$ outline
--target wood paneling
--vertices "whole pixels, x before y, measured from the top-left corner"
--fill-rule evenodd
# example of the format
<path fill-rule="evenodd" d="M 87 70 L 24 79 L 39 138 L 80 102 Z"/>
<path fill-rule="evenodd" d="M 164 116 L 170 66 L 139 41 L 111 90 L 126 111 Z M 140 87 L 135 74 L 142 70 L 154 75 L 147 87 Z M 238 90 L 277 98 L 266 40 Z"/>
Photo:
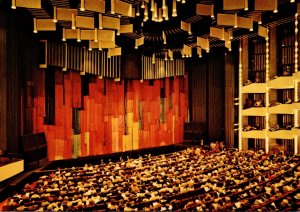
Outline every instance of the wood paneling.
<path fill-rule="evenodd" d="M 2 150 L 6 150 L 7 146 L 7 141 L 6 143 L 7 137 L 7 130 L 6 128 L 7 124 L 6 113 L 7 115 L 6 99 L 7 101 L 6 88 L 6 37 L 6 16 L 0 13 L 0 149 Z"/>
<path fill-rule="evenodd" d="M 204 59 L 200 60 L 194 61 L 188 64 L 191 64 L 186 68 L 188 68 L 189 76 L 189 90 L 191 91 L 189 99 L 190 117 L 190 121 L 193 122 L 198 122 L 203 123 L 204 126 L 206 126 L 206 93 L 207 82 L 206 79 L 207 71 L 206 64 Z"/>
<path fill-rule="evenodd" d="M 236 59 L 233 52 L 228 52 L 225 57 L 225 94 L 224 98 L 225 102 L 224 101 L 225 111 L 225 142 L 228 147 L 234 147 L 234 102 L 235 78 L 235 67 Z"/>
<path fill-rule="evenodd" d="M 140 57 L 137 55 L 129 54 L 125 54 L 127 55 L 122 55 L 122 63 L 121 68 L 122 78 L 135 79 L 141 79 L 140 72 L 140 67 L 141 63 L 139 59 Z"/>
<path fill-rule="evenodd" d="M 208 80 L 207 93 L 208 91 L 207 97 L 208 99 L 207 104 L 208 116 L 207 120 L 208 128 L 208 140 L 224 140 L 224 65 L 225 51 L 219 50 L 215 50 L 210 53 L 208 64 Z"/>
<path fill-rule="evenodd" d="M 55 82 L 55 123 L 50 125 L 44 124 L 40 116 L 43 103 L 38 101 L 34 101 L 34 122 L 34 133 L 41 132 L 45 132 L 47 140 L 48 150 L 48 156 L 50 160 L 64 159 L 73 157 L 125 151 L 150 147 L 167 145 L 175 143 L 179 143 L 183 141 L 183 129 L 184 123 L 187 113 L 187 78 L 183 77 L 177 77 L 172 80 L 172 90 L 170 89 L 170 79 L 154 80 L 152 84 L 145 82 L 142 83 L 138 80 L 131 80 L 116 82 L 111 79 L 99 79 L 88 75 L 82 76 L 81 81 L 86 88 L 82 90 L 83 100 L 83 106 L 74 116 L 72 101 L 77 94 L 72 92 L 72 84 L 77 83 L 79 74 L 78 72 L 72 71 L 62 75 L 59 70 L 55 70 L 56 79 Z M 164 104 L 161 100 L 161 87 L 166 88 L 165 93 Z M 35 81 L 37 88 L 44 85 L 41 81 Z M 164 119 L 160 120 L 163 112 Z M 77 139 L 73 138 L 76 133 Z M 77 119 L 72 121 L 72 117 Z M 35 99 L 40 98 L 36 95 Z M 35 72 L 38 75 L 42 73 Z M 106 92 L 103 91 L 105 86 Z M 38 80 L 37 76 L 34 80 Z"/>
<path fill-rule="evenodd" d="M 4 16 L 1 12 L 0 35 L 0 58 L 1 56 L 0 63 L 0 93 L 1 91 L 0 100 L 1 104 L 0 109 L 1 116 L 0 121 L 0 148 L 6 150 L 10 153 L 19 153 L 19 137 L 24 133 L 29 132 L 32 125 L 28 118 L 30 115 L 31 122 L 33 118 L 30 113 L 30 108 L 33 104 L 30 98 L 33 91 L 30 79 L 32 78 L 32 73 L 37 65 L 36 59 L 38 58 L 34 38 L 32 34 L 32 19 L 30 15 L 24 12 L 16 13 L 8 13 L 4 21 Z M 5 8 L 8 5 L 4 5 Z"/>
<path fill-rule="evenodd" d="M 225 78 L 224 71 L 224 63 L 225 53 L 223 49 L 218 51 L 212 51 L 209 55 L 205 54 L 203 58 L 191 61 L 186 61 L 189 65 L 187 66 L 189 75 L 189 100 L 190 122 L 200 122 L 205 129 L 203 129 L 206 139 L 211 140 L 224 140 L 224 112 L 225 108 L 224 103 L 225 102 L 224 97 L 225 94 L 224 89 Z"/>

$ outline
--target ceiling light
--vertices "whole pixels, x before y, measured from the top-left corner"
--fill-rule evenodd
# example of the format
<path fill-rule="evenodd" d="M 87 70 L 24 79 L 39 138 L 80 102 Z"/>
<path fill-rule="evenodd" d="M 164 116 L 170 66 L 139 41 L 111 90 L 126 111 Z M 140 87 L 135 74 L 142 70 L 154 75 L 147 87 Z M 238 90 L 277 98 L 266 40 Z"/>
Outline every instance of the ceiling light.
<path fill-rule="evenodd" d="M 94 30 L 94 42 L 98 42 L 98 30 L 96 27 Z"/>
<path fill-rule="evenodd" d="M 102 18 L 102 14 L 99 13 L 99 17 L 98 15 L 99 19 L 99 29 L 103 29 L 103 25 L 102 21 L 103 23 Z"/>
<path fill-rule="evenodd" d="M 99 40 L 98 45 L 98 50 L 101 51 L 102 51 L 102 42 L 103 41 Z"/>
<path fill-rule="evenodd" d="M 145 8 L 145 4 L 144 0 L 142 0 L 141 8 L 143 8 L 141 9 Z"/>
<path fill-rule="evenodd" d="M 80 9 L 80 11 L 85 11 L 85 6 L 84 8 L 85 5 L 84 0 L 81 0 Z"/>
<path fill-rule="evenodd" d="M 87 50 L 92 51 L 91 44 L 91 40 L 89 40 L 89 49 Z"/>
<path fill-rule="evenodd" d="M 54 6 L 53 9 L 53 22 L 56 23 L 57 23 L 57 13 L 56 6 Z"/>
<path fill-rule="evenodd" d="M 33 32 L 35 33 L 39 32 L 37 30 L 37 20 L 38 19 L 34 18 L 34 28 Z"/>
<path fill-rule="evenodd" d="M 12 0 L 12 4 L 11 7 L 12 9 L 16 9 L 16 0 Z"/>
<path fill-rule="evenodd" d="M 244 3 L 245 7 L 244 5 L 244 10 L 247 11 L 249 10 L 248 5 L 248 0 L 245 0 Z"/>
<path fill-rule="evenodd" d="M 184 0 L 182 0 L 182 4 L 185 4 L 187 2 Z"/>
<path fill-rule="evenodd" d="M 140 16 L 140 11 L 139 6 L 138 4 L 137 9 L 136 16 Z"/>
<path fill-rule="evenodd" d="M 115 14 L 115 4 L 114 6 L 115 1 L 114 3 L 115 0 L 111 0 L 111 14 Z"/>
<path fill-rule="evenodd" d="M 294 3 L 296 1 L 294 0 L 290 0 L 291 3 Z"/>
<path fill-rule="evenodd" d="M 150 11 L 152 11 L 153 13 L 155 6 L 154 0 L 151 0 L 151 6 Z"/>
<path fill-rule="evenodd" d="M 172 17 L 176 17 L 177 15 L 176 1 L 177 0 L 173 0 L 173 4 L 172 7 L 173 5 L 172 12 Z"/>
<path fill-rule="evenodd" d="M 162 0 L 162 9 L 165 9 L 166 7 L 166 0 Z"/>
<path fill-rule="evenodd" d="M 76 14 L 72 13 L 72 27 L 70 28 L 75 29 L 76 29 L 75 22 L 75 15 Z"/>
<path fill-rule="evenodd" d="M 77 29 L 77 42 L 81 42 L 81 36 L 80 29 Z"/>
<path fill-rule="evenodd" d="M 62 33 L 63 31 L 62 41 L 66 41 L 65 30 L 65 28 L 63 28 L 63 29 Z"/>

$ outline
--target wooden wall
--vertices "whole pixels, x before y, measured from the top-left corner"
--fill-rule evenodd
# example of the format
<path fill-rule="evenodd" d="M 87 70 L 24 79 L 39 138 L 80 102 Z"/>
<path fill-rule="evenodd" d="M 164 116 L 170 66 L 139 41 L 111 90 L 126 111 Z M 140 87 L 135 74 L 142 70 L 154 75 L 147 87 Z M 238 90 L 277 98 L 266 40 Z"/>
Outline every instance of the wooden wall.
<path fill-rule="evenodd" d="M 48 156 L 50 160 L 55 160 L 83 156 L 118 152 L 181 143 L 183 140 L 183 127 L 187 112 L 187 97 L 188 89 L 187 78 L 179 77 L 172 79 L 167 78 L 162 80 L 146 81 L 142 83 L 138 80 L 121 80 L 121 82 L 116 82 L 110 79 L 99 79 L 93 76 L 89 76 L 88 90 L 88 94 L 83 94 L 82 85 L 82 77 L 76 72 L 71 71 L 63 72 L 56 70 L 35 70 L 33 83 L 35 92 L 33 109 L 33 133 L 45 132 L 48 145 Z M 45 73 L 48 71 L 55 71 L 55 120 L 53 125 L 48 125 L 44 124 L 44 119 L 46 115 L 45 106 Z M 74 108 L 78 108 L 77 115 L 74 114 Z M 74 123 L 80 127 L 75 130 Z"/>
<path fill-rule="evenodd" d="M 236 74 L 238 71 L 237 65 L 238 61 L 238 58 L 236 58 L 238 51 L 234 51 L 236 52 L 230 52 L 226 53 L 225 60 L 225 91 L 225 95 L 224 99 L 225 99 L 224 105 L 225 115 L 224 113 L 225 123 L 225 137 L 226 145 L 229 147 L 234 147 L 235 131 L 234 132 L 235 116 L 234 105 L 235 91 L 235 87 L 239 85 L 236 82 L 236 78 L 237 78 Z M 237 49 L 239 48 L 234 48 Z"/>
<path fill-rule="evenodd" d="M 4 14 L 0 14 L 0 149 L 2 150 L 6 150 L 7 148 L 7 141 L 6 143 L 7 135 L 7 122 L 6 115 L 7 111 L 6 102 L 7 95 L 6 94 L 6 77 L 7 79 L 6 70 L 6 21 L 6 17 Z"/>
<path fill-rule="evenodd" d="M 25 129 L 24 123 L 26 100 L 23 94 L 26 90 L 26 86 L 25 81 L 32 71 L 32 70 L 36 63 L 35 40 L 32 31 L 32 22 L 29 13 L 12 10 L 6 5 L 7 1 L 0 3 L 0 52 L 1 56 L 0 63 L 0 100 L 1 104 L 0 109 L 0 149 L 5 150 L 10 153 L 19 153 L 19 139 L 21 134 L 25 133 L 24 129 Z M 10 10 L 9 15 L 2 11 L 6 9 Z"/>
<path fill-rule="evenodd" d="M 225 50 L 221 49 L 213 50 L 208 54 L 205 54 L 203 58 L 194 60 L 187 61 L 188 65 L 187 68 L 189 72 L 189 86 L 190 96 L 189 100 L 190 120 L 192 122 L 200 122 L 203 126 L 205 132 L 205 136 L 206 140 L 224 140 L 224 111 L 225 95 L 224 86 L 225 80 L 224 69 Z"/>

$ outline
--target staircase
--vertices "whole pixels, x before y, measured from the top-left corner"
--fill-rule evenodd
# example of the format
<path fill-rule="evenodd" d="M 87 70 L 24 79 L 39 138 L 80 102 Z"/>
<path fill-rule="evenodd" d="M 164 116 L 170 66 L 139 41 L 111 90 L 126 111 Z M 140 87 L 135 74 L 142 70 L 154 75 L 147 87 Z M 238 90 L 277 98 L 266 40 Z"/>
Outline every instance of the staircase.
<path fill-rule="evenodd" d="M 190 122 L 184 124 L 184 139 L 183 144 L 188 145 L 201 145 L 201 139 L 204 139 L 204 127 L 202 123 L 196 122 Z"/>

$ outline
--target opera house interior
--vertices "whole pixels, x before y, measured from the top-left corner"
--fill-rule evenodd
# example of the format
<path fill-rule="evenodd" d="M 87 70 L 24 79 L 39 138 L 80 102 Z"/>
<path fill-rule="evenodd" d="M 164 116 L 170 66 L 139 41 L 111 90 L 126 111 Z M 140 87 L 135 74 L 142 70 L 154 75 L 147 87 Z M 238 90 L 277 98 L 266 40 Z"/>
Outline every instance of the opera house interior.
<path fill-rule="evenodd" d="M 0 0 L 0 211 L 300 211 L 300 55 L 299 50 L 300 34 L 299 30 L 300 2 L 296 0 Z"/>

